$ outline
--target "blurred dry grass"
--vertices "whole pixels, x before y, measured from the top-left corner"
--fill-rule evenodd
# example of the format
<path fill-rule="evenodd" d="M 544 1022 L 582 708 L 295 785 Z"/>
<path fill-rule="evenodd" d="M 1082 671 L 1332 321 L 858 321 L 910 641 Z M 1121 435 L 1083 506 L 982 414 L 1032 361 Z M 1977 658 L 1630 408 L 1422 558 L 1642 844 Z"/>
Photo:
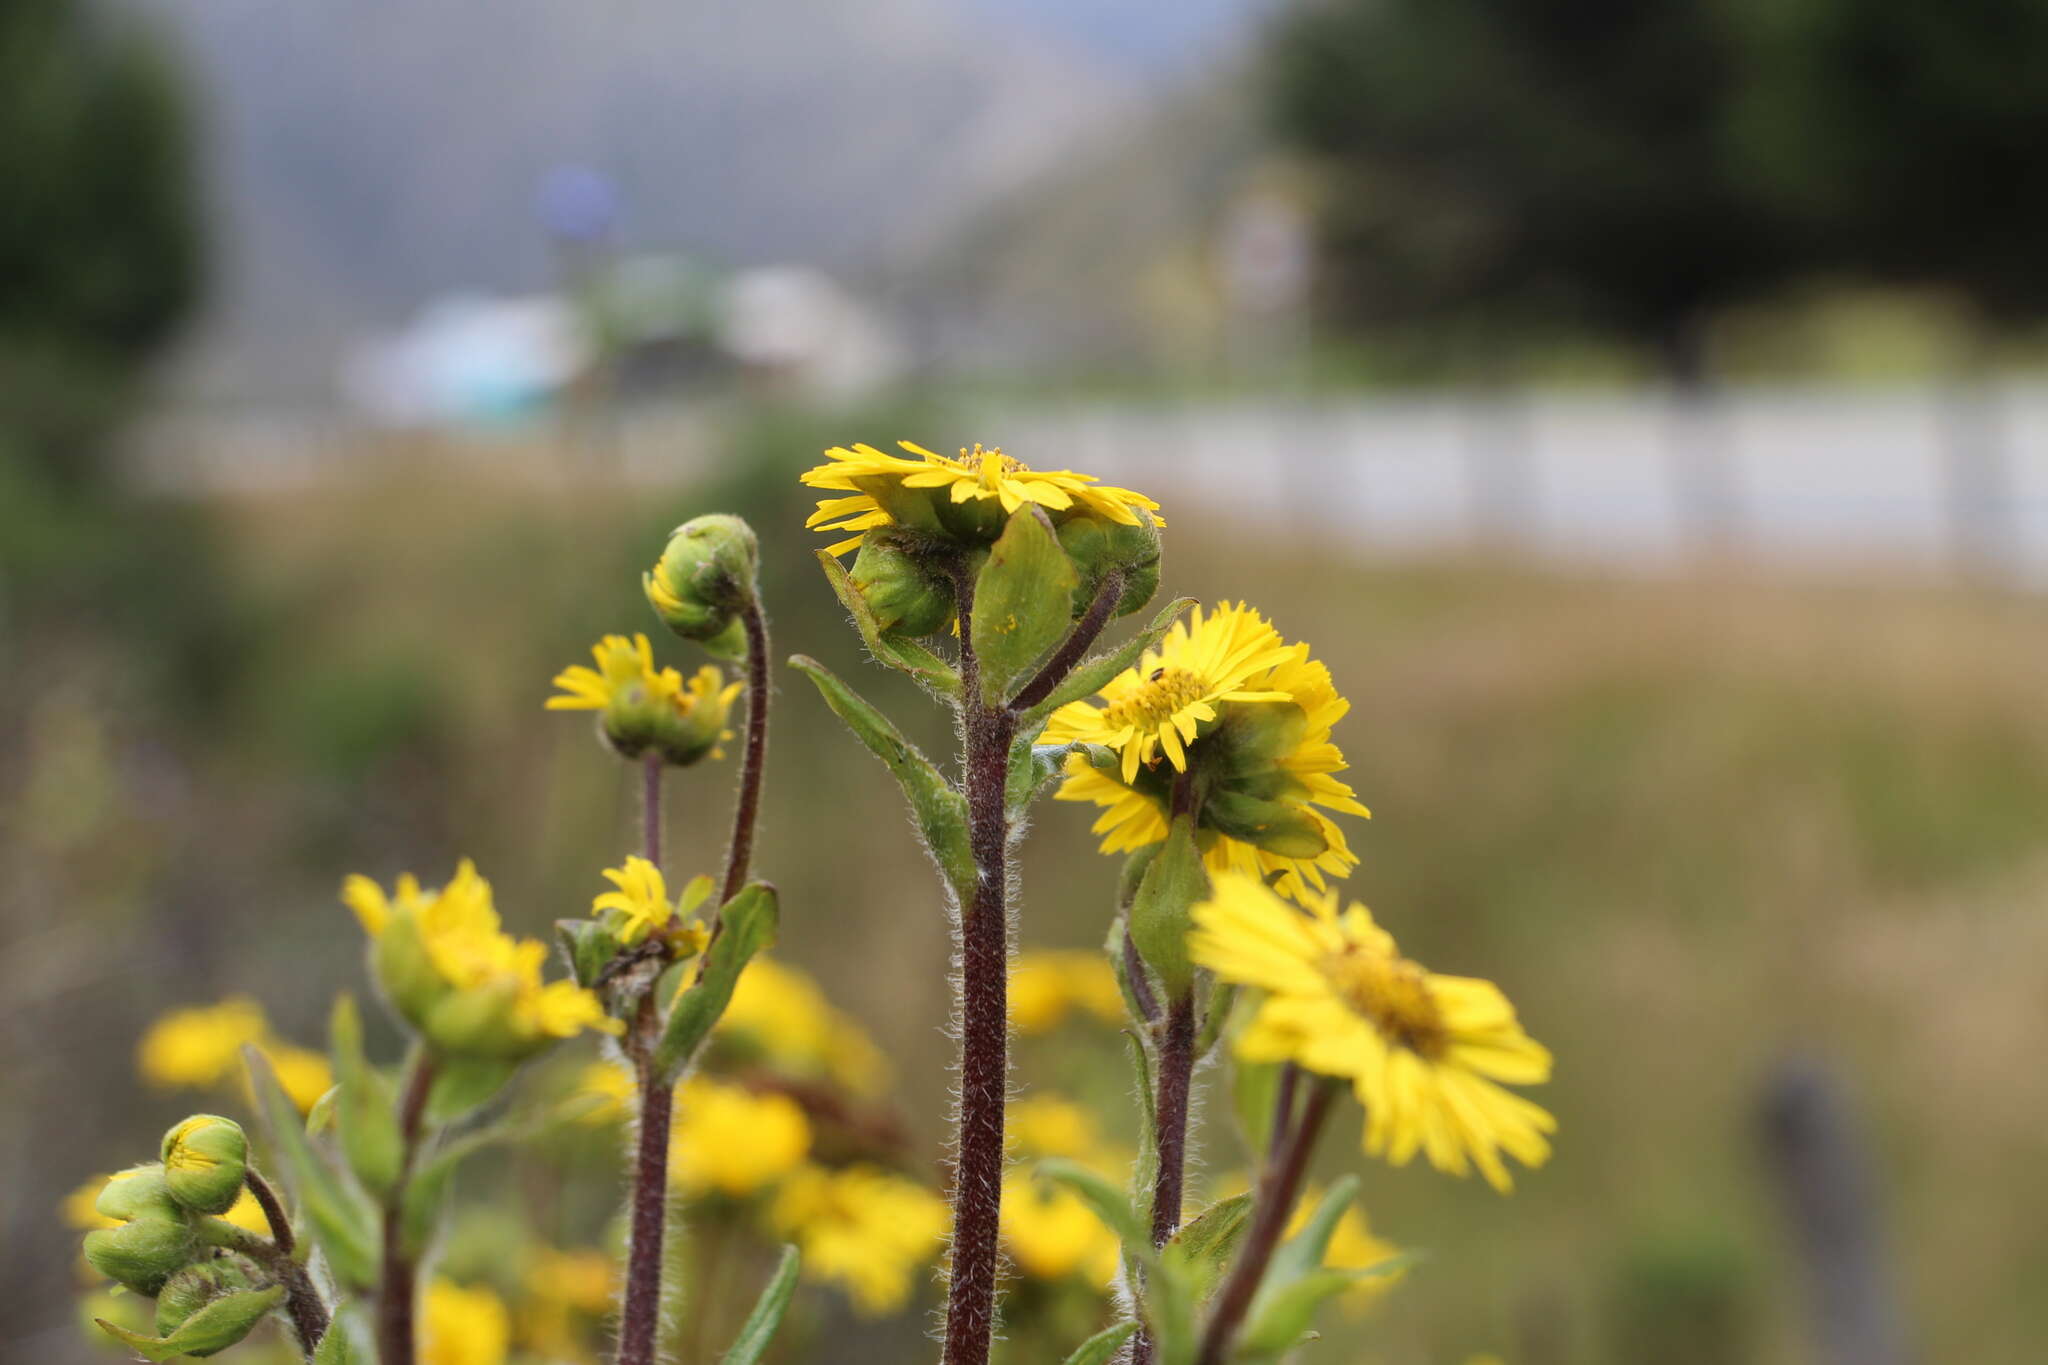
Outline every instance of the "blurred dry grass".
<path fill-rule="evenodd" d="M 1505 1204 L 1480 1186 L 1362 1164 L 1343 1136 L 1325 1166 L 1360 1168 L 1376 1229 L 1432 1257 L 1356 1337 L 1321 1358 L 1439 1363 L 1490 1349 L 1519 1364 L 1695 1358 L 1699 1322 L 1724 1335 L 1714 1360 L 1803 1360 L 1792 1269 L 1757 1167 L 1753 1112 L 1766 1070 L 1788 1050 L 1836 1062 L 1873 1132 L 1904 1296 L 1928 1360 L 2024 1359 L 2048 1332 L 2048 1304 L 2028 1291 L 2048 1265 L 2035 1156 L 2048 1090 L 2037 1062 L 2048 891 L 2048 641 L 2041 602 L 1906 585 L 1787 585 L 1723 571 L 1634 583 L 1483 563 L 1363 564 L 1281 541 L 1237 545 L 1213 516 L 1174 506 L 1168 590 L 1251 600 L 1326 659 L 1356 708 L 1338 731 L 1375 819 L 1352 838 L 1364 860 L 1350 887 L 1433 967 L 1500 978 L 1558 1059 L 1559 1157 Z M 0 1131 L 18 1159 L 9 1212 L 47 1253 L 54 1195 L 150 1141 L 180 1102 L 126 1091 L 131 1040 L 160 1007 L 253 988 L 288 1032 L 313 1042 L 329 994 L 356 983 L 357 936 L 332 894 L 345 871 L 432 873 L 474 854 L 527 932 L 582 906 L 625 837 L 625 782 L 579 720 L 541 713 L 547 678 L 604 631 L 650 627 L 636 573 L 674 520 L 724 504 L 762 528 L 778 653 L 811 652 L 841 670 L 938 751 L 950 740 L 911 688 L 865 664 L 811 564 L 800 489 L 767 465 L 740 468 L 719 489 L 624 493 L 386 467 L 317 489 L 242 498 L 212 508 L 244 626 L 219 735 L 198 742 L 76 661 L 44 688 L 9 693 L 31 739 L 6 766 L 8 885 L 0 989 L 12 1065 Z M 884 777 L 785 673 L 759 864 L 786 896 L 785 957 L 813 968 L 898 1061 L 906 1104 L 935 1145 L 945 1102 L 945 935 L 935 889 Z M 1025 854 L 1024 944 L 1085 945 L 1100 937 L 1115 867 L 1092 852 L 1084 812 L 1048 802 Z M 708 865 L 723 839 L 729 770 L 686 778 L 676 858 Z M 1222 1104 L 1212 1104 L 1203 1147 L 1219 1170 L 1239 1165 Z M 55 1294 L 13 1310 L 23 1333 L 61 1318 Z"/>

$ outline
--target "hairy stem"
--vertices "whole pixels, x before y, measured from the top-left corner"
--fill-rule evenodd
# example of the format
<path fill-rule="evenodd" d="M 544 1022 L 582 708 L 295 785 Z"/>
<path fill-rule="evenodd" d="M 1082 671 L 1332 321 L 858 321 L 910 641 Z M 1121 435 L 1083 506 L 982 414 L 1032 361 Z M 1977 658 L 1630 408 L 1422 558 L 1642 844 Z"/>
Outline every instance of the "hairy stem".
<path fill-rule="evenodd" d="M 289 1219 L 275 1190 L 251 1165 L 245 1171 L 245 1182 L 262 1211 L 271 1230 L 276 1257 L 266 1264 L 285 1287 L 287 1313 L 302 1352 L 310 1359 L 329 1327 L 329 1312 L 310 1276 L 294 1255 L 296 1241 Z"/>
<path fill-rule="evenodd" d="M 1159 1042 L 1155 1107 L 1155 1130 L 1158 1165 L 1152 1204 L 1151 1231 L 1154 1247 L 1163 1246 L 1178 1228 L 1182 1211 L 1188 1125 L 1191 1102 L 1196 1027 L 1193 997 L 1191 993 L 1172 1001 Z"/>
<path fill-rule="evenodd" d="M 956 588 L 961 624 L 965 777 L 970 843 L 977 873 L 973 894 L 960 913 L 960 1088 L 952 1190 L 954 1228 L 942 1365 L 987 1365 L 993 1336 L 1008 1074 L 1007 1019 L 1009 828 L 1005 792 L 1009 750 L 1016 724 L 1010 710 L 983 703 L 972 642 L 972 580 L 961 570 Z"/>
<path fill-rule="evenodd" d="M 770 697 L 768 658 L 769 644 L 765 618 L 757 600 L 750 598 L 741 615 L 748 645 L 746 701 L 747 715 L 740 790 L 726 862 L 721 904 L 735 897 L 746 883 L 761 800 Z"/>
<path fill-rule="evenodd" d="M 662 756 L 658 750 L 650 749 L 642 758 L 642 818 L 643 856 L 659 870 L 662 864 L 663 848 L 663 823 L 662 804 L 664 765 Z"/>
<path fill-rule="evenodd" d="M 1291 1129 L 1285 1122 L 1295 1087 L 1292 1063 L 1283 1074 L 1281 1104 L 1276 1105 L 1276 1126 L 1256 1196 L 1253 1220 L 1238 1258 L 1219 1292 L 1197 1356 L 1197 1365 L 1223 1365 L 1288 1222 L 1337 1088 L 1335 1081 L 1318 1077 Z"/>
<path fill-rule="evenodd" d="M 653 1365 L 660 1324 L 667 1214 L 668 1159 L 674 1090 L 652 1065 L 656 1030 L 648 1022 L 656 1018 L 651 994 L 643 1000 L 641 1021 L 636 1021 L 636 1033 L 642 1036 L 634 1049 L 639 1088 L 639 1119 L 632 1181 L 628 1261 L 617 1358 L 618 1365 Z"/>
<path fill-rule="evenodd" d="M 1107 625 L 1123 591 L 1125 576 L 1121 570 L 1114 570 L 1105 576 L 1089 606 L 1058 649 L 1009 704 L 1013 711 L 1025 711 L 1044 700 L 1073 670 Z"/>
<path fill-rule="evenodd" d="M 427 1053 L 417 1051 L 409 1067 L 400 1102 L 399 1123 L 402 1146 L 399 1173 L 383 1210 L 381 1277 L 377 1293 L 375 1331 L 379 1365 L 413 1365 L 416 1358 L 416 1304 L 418 1264 L 406 1245 L 403 1214 L 404 1198 L 422 1135 L 426 1105 L 434 1076 L 434 1066 Z"/>

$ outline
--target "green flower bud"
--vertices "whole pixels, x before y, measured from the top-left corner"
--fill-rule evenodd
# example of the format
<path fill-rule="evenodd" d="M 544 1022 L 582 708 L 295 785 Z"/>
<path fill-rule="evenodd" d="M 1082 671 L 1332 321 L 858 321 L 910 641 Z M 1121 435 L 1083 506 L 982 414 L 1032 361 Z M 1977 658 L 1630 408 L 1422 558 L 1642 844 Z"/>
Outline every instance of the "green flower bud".
<path fill-rule="evenodd" d="M 408 914 L 392 915 L 371 945 L 371 973 L 397 1014 L 416 1027 L 422 1027 L 433 1007 L 454 989 L 438 970 L 429 955 L 416 918 Z"/>
<path fill-rule="evenodd" d="M 1119 617 L 1141 610 L 1156 593 L 1160 575 L 1160 539 L 1155 517 L 1143 508 L 1134 508 L 1139 523 L 1132 526 L 1092 515 L 1075 515 L 1059 523 L 1056 531 L 1061 545 L 1081 573 L 1081 586 L 1075 597 L 1075 614 L 1085 611 L 1106 575 L 1117 570 L 1124 574 L 1124 585 L 1113 614 Z"/>
<path fill-rule="evenodd" d="M 158 1335 L 148 1336 L 104 1319 L 97 1319 L 99 1326 L 148 1361 L 161 1362 L 184 1356 L 209 1357 L 241 1341 L 284 1298 L 285 1290 L 281 1284 L 262 1289 L 232 1288 L 223 1279 L 218 1292 L 209 1294 L 196 1281 L 190 1290 L 177 1290 L 176 1325 L 167 1330 L 162 1326 L 163 1308 L 160 1303 Z"/>
<path fill-rule="evenodd" d="M 118 1172 L 111 1176 L 95 1201 L 95 1211 L 103 1216 L 125 1222 L 149 1218 L 182 1220 L 183 1210 L 170 1194 L 162 1164 L 153 1162 Z"/>
<path fill-rule="evenodd" d="M 154 1326 L 159 1336 L 168 1337 L 208 1304 L 227 1295 L 250 1287 L 247 1277 L 230 1260 L 222 1259 L 187 1266 L 170 1277 L 158 1294 Z"/>
<path fill-rule="evenodd" d="M 529 1032 L 518 1027 L 518 986 L 510 980 L 498 980 L 479 987 L 451 993 L 438 1002 L 423 1022 L 423 1031 L 431 1044 L 447 1053 L 473 1057 L 520 1058 L 553 1040 L 544 1037 L 537 1040 Z"/>
<path fill-rule="evenodd" d="M 683 638 L 702 641 L 718 639 L 728 632 L 739 610 L 755 596 L 758 559 L 756 536 L 744 520 L 730 514 L 712 514 L 692 519 L 674 530 L 653 569 L 642 578 L 648 600 L 665 624 Z"/>
<path fill-rule="evenodd" d="M 185 1119 L 166 1133 L 161 1144 L 166 1183 L 172 1197 L 189 1210 L 202 1214 L 223 1214 L 233 1205 L 243 1186 L 247 1160 L 247 1138 L 238 1124 L 220 1116 L 201 1114 Z"/>
<path fill-rule="evenodd" d="M 919 539 L 910 534 L 879 529 L 866 534 L 849 575 L 852 583 L 865 599 L 883 633 L 915 637 L 937 633 L 950 625 L 956 612 L 952 582 L 927 556 L 918 553 Z"/>
<path fill-rule="evenodd" d="M 151 1217 L 139 1218 L 112 1229 L 101 1229 L 88 1233 L 84 1239 L 84 1253 L 88 1262 L 98 1271 L 134 1291 L 147 1295 L 156 1295 L 171 1275 L 191 1261 L 199 1249 L 194 1230 L 182 1219 Z"/>

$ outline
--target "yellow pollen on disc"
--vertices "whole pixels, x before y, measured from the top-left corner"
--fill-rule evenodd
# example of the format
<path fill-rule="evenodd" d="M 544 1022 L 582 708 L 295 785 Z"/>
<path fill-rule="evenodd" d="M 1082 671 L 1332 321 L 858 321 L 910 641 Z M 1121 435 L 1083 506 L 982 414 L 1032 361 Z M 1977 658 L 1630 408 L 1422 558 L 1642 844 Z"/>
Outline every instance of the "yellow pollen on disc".
<path fill-rule="evenodd" d="M 1182 708 L 1201 701 L 1207 689 L 1199 677 L 1183 668 L 1158 669 L 1148 681 L 1137 690 L 1105 709 L 1101 718 L 1103 729 L 1114 732 L 1128 726 L 1142 733 L 1157 728 Z"/>
<path fill-rule="evenodd" d="M 1383 1035 L 1425 1058 L 1438 1059 L 1448 1047 L 1449 1033 L 1422 968 L 1407 959 L 1351 949 L 1324 957 L 1318 965 L 1340 999 L 1354 1011 L 1371 1022 Z"/>

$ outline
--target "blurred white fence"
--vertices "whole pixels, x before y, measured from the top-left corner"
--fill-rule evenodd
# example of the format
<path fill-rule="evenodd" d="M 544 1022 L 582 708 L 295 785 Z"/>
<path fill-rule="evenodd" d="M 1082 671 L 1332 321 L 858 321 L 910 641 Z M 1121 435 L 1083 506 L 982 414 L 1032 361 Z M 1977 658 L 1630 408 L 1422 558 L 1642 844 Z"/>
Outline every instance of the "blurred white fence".
<path fill-rule="evenodd" d="M 1081 468 L 1177 502 L 1226 503 L 1281 531 L 1370 554 L 1468 547 L 1645 566 L 1700 551 L 1781 560 L 1945 569 L 2048 586 L 2048 385 L 2008 384 L 1973 390 L 1730 389 L 1710 404 L 1687 406 L 1661 394 L 1487 396 L 985 406 L 961 437 L 999 444 L 1032 465 Z M 147 481 L 168 489 L 254 489 L 321 480 L 378 451 L 455 452 L 505 470 L 558 471 L 565 428 L 551 422 L 495 438 L 370 438 L 350 427 L 274 417 L 203 415 L 164 419 L 141 436 L 134 455 Z M 711 408 L 631 410 L 605 422 L 602 458 L 636 480 L 685 478 L 719 455 L 721 424 Z M 847 432 L 879 442 L 916 433 Z"/>

